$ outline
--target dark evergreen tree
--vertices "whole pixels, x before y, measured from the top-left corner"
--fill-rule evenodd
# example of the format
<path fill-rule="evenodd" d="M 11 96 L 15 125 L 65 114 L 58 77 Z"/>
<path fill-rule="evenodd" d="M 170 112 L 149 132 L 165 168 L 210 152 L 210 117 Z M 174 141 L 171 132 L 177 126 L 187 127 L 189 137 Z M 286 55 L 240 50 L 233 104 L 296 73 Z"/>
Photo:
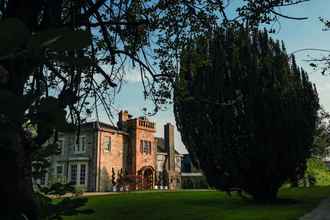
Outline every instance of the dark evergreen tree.
<path fill-rule="evenodd" d="M 316 89 L 308 79 L 307 73 L 298 67 L 293 57 L 288 57 L 284 46 L 270 38 L 265 31 L 251 31 L 241 28 L 231 28 L 225 31 L 220 29 L 206 36 L 200 37 L 192 41 L 182 54 L 181 61 L 181 70 L 176 82 L 174 105 L 176 121 L 184 143 L 194 160 L 202 169 L 210 185 L 221 190 L 239 189 L 253 196 L 254 200 L 265 201 L 275 200 L 278 190 L 285 181 L 303 176 L 306 166 L 306 159 L 310 156 L 319 105 Z"/>

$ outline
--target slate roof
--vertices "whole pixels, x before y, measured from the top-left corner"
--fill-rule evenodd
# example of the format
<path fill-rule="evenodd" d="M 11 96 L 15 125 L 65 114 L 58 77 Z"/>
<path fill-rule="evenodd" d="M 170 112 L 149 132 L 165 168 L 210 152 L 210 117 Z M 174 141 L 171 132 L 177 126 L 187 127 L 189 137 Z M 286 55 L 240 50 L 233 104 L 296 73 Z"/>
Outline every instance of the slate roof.
<path fill-rule="evenodd" d="M 128 133 L 127 132 L 122 130 L 115 126 L 107 123 L 96 121 L 92 121 L 94 122 L 87 122 L 81 125 L 81 128 L 93 129 L 97 129 L 98 130 L 102 128 L 106 128 L 109 129 L 114 130 L 114 132 L 122 133 L 123 134 L 128 135 Z"/>

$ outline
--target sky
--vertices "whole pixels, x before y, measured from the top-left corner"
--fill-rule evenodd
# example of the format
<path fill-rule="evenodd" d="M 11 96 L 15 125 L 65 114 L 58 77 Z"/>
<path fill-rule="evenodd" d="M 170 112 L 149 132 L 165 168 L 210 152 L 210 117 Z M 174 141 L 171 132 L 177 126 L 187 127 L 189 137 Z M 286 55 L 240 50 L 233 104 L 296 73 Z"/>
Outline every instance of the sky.
<path fill-rule="evenodd" d="M 311 1 L 303 4 L 281 9 L 281 13 L 291 16 L 302 17 L 308 17 L 308 19 L 302 21 L 281 19 L 279 24 L 277 24 L 273 27 L 278 31 L 271 37 L 284 41 L 288 52 L 289 53 L 306 48 L 330 49 L 330 31 L 326 32 L 322 30 L 323 27 L 321 22 L 319 21 L 319 17 L 330 18 L 330 0 L 311 0 Z M 117 109 L 122 109 L 127 110 L 134 116 L 139 116 L 143 115 L 142 108 L 150 106 L 150 101 L 144 100 L 143 93 L 143 88 L 139 80 L 139 76 L 133 69 L 126 77 L 126 82 L 123 86 L 121 91 L 117 96 L 114 105 Z M 318 57 L 327 54 L 319 52 L 306 51 L 304 52 L 295 53 L 297 62 L 301 66 L 309 73 L 310 80 L 315 84 L 319 94 L 320 103 L 325 109 L 325 110 L 330 112 L 330 75 L 323 76 L 319 70 L 315 70 L 310 67 L 309 62 L 303 61 L 309 58 L 309 56 Z M 173 113 L 173 106 L 169 105 L 165 111 L 160 111 L 157 115 L 150 118 L 149 119 L 156 122 L 157 131 L 156 136 L 163 137 L 163 125 L 168 122 L 169 122 L 175 125 L 175 121 Z M 181 153 L 185 153 L 187 152 L 181 140 L 181 136 L 177 130 L 175 130 L 175 145 L 177 150 Z M 232 6 L 233 8 L 243 0 L 232 0 Z M 117 121 L 116 117 L 113 121 Z"/>

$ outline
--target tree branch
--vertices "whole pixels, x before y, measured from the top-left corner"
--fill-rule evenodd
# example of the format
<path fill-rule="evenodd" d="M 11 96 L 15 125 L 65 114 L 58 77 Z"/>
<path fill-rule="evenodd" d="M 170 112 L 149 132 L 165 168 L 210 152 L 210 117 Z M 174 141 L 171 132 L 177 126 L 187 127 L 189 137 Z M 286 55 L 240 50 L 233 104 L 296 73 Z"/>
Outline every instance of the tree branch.
<path fill-rule="evenodd" d="M 128 22 L 124 21 L 101 21 L 94 23 L 90 23 L 89 26 L 92 27 L 97 27 L 103 25 L 119 25 L 132 26 L 136 26 L 145 24 L 149 24 L 145 21 Z"/>
<path fill-rule="evenodd" d="M 89 5 L 90 3 L 90 7 L 83 15 L 83 16 L 88 18 L 89 17 L 94 14 L 94 13 L 98 11 L 98 9 L 107 1 L 105 0 L 99 0 L 94 4 L 93 5 L 92 1 L 88 1 Z"/>
<path fill-rule="evenodd" d="M 117 84 L 113 83 L 111 79 L 106 73 L 99 65 L 95 65 L 97 71 L 100 72 L 107 82 L 109 83 L 110 87 L 117 87 Z"/>
<path fill-rule="evenodd" d="M 308 51 L 314 51 L 325 52 L 330 53 L 330 50 L 323 49 L 313 48 L 303 48 L 305 49 L 300 49 L 293 52 L 290 54 L 294 54 L 299 52 Z"/>
<path fill-rule="evenodd" d="M 281 14 L 277 12 L 272 9 L 270 9 L 271 12 L 276 15 L 287 19 L 296 20 L 305 20 L 309 18 L 307 17 L 293 17 Z"/>

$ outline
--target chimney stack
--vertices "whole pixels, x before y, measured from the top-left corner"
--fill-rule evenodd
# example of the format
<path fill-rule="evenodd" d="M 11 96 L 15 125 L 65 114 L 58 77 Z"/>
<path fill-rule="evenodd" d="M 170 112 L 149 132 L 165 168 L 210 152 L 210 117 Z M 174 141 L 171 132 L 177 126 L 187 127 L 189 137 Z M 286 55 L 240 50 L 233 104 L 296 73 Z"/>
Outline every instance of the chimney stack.
<path fill-rule="evenodd" d="M 118 121 L 117 125 L 119 129 L 125 130 L 127 126 L 126 125 L 127 120 L 129 120 L 129 114 L 127 110 L 123 111 L 120 111 L 118 115 Z"/>
<path fill-rule="evenodd" d="M 164 125 L 164 131 L 165 147 L 168 154 L 168 168 L 171 173 L 171 171 L 174 172 L 175 170 L 175 155 L 174 138 L 174 126 L 170 123 L 168 123 Z"/>

